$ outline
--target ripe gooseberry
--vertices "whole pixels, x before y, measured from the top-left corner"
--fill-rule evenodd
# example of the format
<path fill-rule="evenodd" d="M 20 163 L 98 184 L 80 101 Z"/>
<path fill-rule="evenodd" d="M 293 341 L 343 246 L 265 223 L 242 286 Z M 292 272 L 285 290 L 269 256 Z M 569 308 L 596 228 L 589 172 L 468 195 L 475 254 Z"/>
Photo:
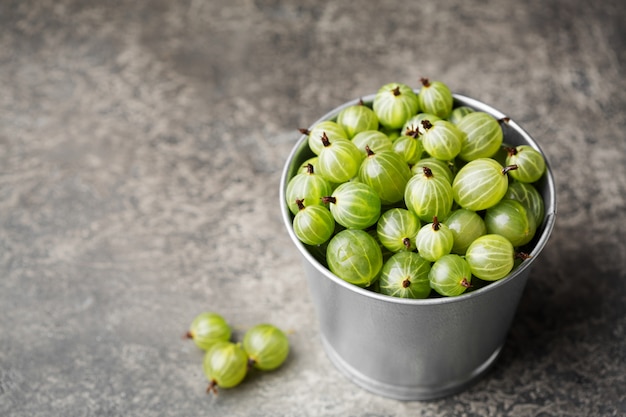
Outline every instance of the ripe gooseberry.
<path fill-rule="evenodd" d="M 399 202 L 403 199 L 405 186 L 412 175 L 408 166 L 401 155 L 391 150 L 385 150 L 375 153 L 366 145 L 367 156 L 359 168 L 358 177 L 360 181 L 370 186 L 379 196 L 382 204 L 391 204 Z"/>
<path fill-rule="evenodd" d="M 522 145 L 515 147 L 510 147 L 506 148 L 508 155 L 506 159 L 506 165 L 516 165 L 518 168 L 510 174 L 513 178 L 521 182 L 528 183 L 534 183 L 542 176 L 546 169 L 545 160 L 539 151 L 528 145 Z"/>
<path fill-rule="evenodd" d="M 533 216 L 528 214 L 525 208 L 520 202 L 510 199 L 502 199 L 499 203 L 487 209 L 484 217 L 487 233 L 495 233 L 506 237 L 514 247 L 522 246 L 530 242 L 534 235 L 536 228 L 536 224 Z"/>
<path fill-rule="evenodd" d="M 429 223 L 421 227 L 416 236 L 416 246 L 419 254 L 426 260 L 433 262 L 445 255 L 449 254 L 453 245 L 453 235 L 449 228 L 444 224 L 439 222 L 436 216 L 432 218 L 432 223 Z"/>
<path fill-rule="evenodd" d="M 287 357 L 289 352 L 289 341 L 285 333 L 281 329 L 271 324 L 263 323 L 254 326 L 246 331 L 243 341 L 243 348 L 249 357 L 248 361 L 250 365 L 257 369 L 265 371 L 274 370 L 283 364 Z"/>
<path fill-rule="evenodd" d="M 381 201 L 376 191 L 370 186 L 364 183 L 352 181 L 340 184 L 333 192 L 331 196 L 322 197 L 322 201 L 330 204 L 330 211 L 336 222 L 349 229 L 364 229 L 375 224 L 381 213 Z"/>
<path fill-rule="evenodd" d="M 329 242 L 327 249 L 326 256 L 329 269 L 337 276 L 345 281 L 360 287 L 367 287 L 377 280 L 378 276 L 383 264 L 382 251 L 376 239 L 363 230 L 347 229 L 336 234 Z"/>
<path fill-rule="evenodd" d="M 452 187 L 446 178 L 440 176 L 436 176 L 428 166 L 424 166 L 421 173 L 417 173 L 409 180 L 405 189 L 404 199 L 407 207 L 412 212 L 421 220 L 427 222 L 431 222 L 433 217 L 446 218 L 451 209 L 453 201 Z"/>
<path fill-rule="evenodd" d="M 305 172 L 296 174 L 288 183 L 285 194 L 286 202 L 292 214 L 297 214 L 300 209 L 297 203 L 298 200 L 303 200 L 303 203 L 307 206 L 319 205 L 323 204 L 321 197 L 331 194 L 333 189 L 330 183 L 323 177 L 317 174 L 313 165 L 309 163 Z"/>
<path fill-rule="evenodd" d="M 430 263 L 420 255 L 414 252 L 399 252 L 390 257 L 383 265 L 378 283 L 379 283 L 379 292 L 386 295 L 403 298 L 421 299 L 427 298 L 431 291 L 430 284 L 428 277 L 431 267 Z"/>
<path fill-rule="evenodd" d="M 305 206 L 303 200 L 296 200 L 299 210 L 294 217 L 293 222 L 293 230 L 299 240 L 308 245 L 319 245 L 329 240 L 333 233 L 335 228 L 335 221 L 329 209 L 324 206 L 318 205 Z"/>
<path fill-rule="evenodd" d="M 378 130 L 379 124 L 378 118 L 375 112 L 371 108 L 364 104 L 360 99 L 358 103 L 347 107 L 341 110 L 337 116 L 337 123 L 343 128 L 347 135 L 348 139 L 352 139 L 359 132 L 370 130 Z"/>
<path fill-rule="evenodd" d="M 477 111 L 466 115 L 457 123 L 457 127 L 464 133 L 461 143 L 462 145 L 458 156 L 465 161 L 469 161 L 480 158 L 488 158 L 493 156 L 500 149 L 503 139 L 503 132 L 501 127 L 497 120 L 489 114 L 481 111 Z"/>
<path fill-rule="evenodd" d="M 417 113 L 419 104 L 417 96 L 411 87 L 401 83 L 390 83 L 381 87 L 375 96 L 373 103 L 373 110 L 376 114 L 380 123 L 384 126 L 391 129 L 398 129 L 402 127 L 408 119 Z"/>
<path fill-rule="evenodd" d="M 209 381 L 209 385 L 206 391 L 217 394 L 217 387 L 224 388 L 232 388 L 240 384 L 246 376 L 248 367 L 248 357 L 240 343 L 224 342 L 219 342 L 209 349 L 206 353 L 203 360 L 203 370 L 206 377 Z"/>
<path fill-rule="evenodd" d="M 452 111 L 454 100 L 453 95 L 447 85 L 439 81 L 431 81 L 427 78 L 421 78 L 422 87 L 419 91 L 418 96 L 419 107 L 422 112 L 431 113 L 443 119 L 447 118 Z"/>
<path fill-rule="evenodd" d="M 465 255 L 468 246 L 477 238 L 487 233 L 487 230 L 483 218 L 473 211 L 461 208 L 455 210 L 445 219 L 445 223 L 451 231 L 453 236 L 453 244 L 451 252 L 456 254 Z"/>
<path fill-rule="evenodd" d="M 318 168 L 317 172 L 328 181 L 332 183 L 342 183 L 348 181 L 354 177 L 357 173 L 362 160 L 363 156 L 355 145 L 351 141 L 345 140 L 338 140 L 334 142 L 330 142 L 324 137 L 322 137 L 323 147 L 318 157 Z"/>
<path fill-rule="evenodd" d="M 472 241 L 466 252 L 465 259 L 469 265 L 473 275 L 483 280 L 490 281 L 494 281 L 504 278 L 513 268 L 515 255 L 514 248 L 510 241 L 501 235 L 495 234 L 486 234 Z"/>
<path fill-rule="evenodd" d="M 545 204 L 543 198 L 537 189 L 532 184 L 515 181 L 510 181 L 507 191 L 504 197 L 505 198 L 516 200 L 522 204 L 533 217 L 537 226 L 541 224 L 543 220 L 545 209 Z"/>
<path fill-rule="evenodd" d="M 463 136 L 463 132 L 458 129 L 454 124 L 445 120 L 440 120 L 433 122 L 426 120 L 422 120 L 421 138 L 424 149 L 429 155 L 438 159 L 446 161 L 454 159 L 458 155 L 461 150 Z"/>
<path fill-rule="evenodd" d="M 420 221 L 413 213 L 406 209 L 402 208 L 392 208 L 385 211 L 379 218 L 376 229 L 378 238 L 382 245 L 391 252 L 412 251 L 416 249 L 415 238 L 420 227 Z"/>
<path fill-rule="evenodd" d="M 516 168 L 513 166 L 502 167 L 498 162 L 490 158 L 479 158 L 469 162 L 460 169 L 456 175 L 453 182 L 452 187 L 454 198 L 458 205 L 469 210 L 477 211 L 486 209 L 498 203 L 505 194 L 508 187 L 508 181 L 507 172 Z"/>
<path fill-rule="evenodd" d="M 433 264 L 429 273 L 429 279 L 431 288 L 441 295 L 446 296 L 457 296 L 465 292 L 471 285 L 472 272 L 468 263 L 460 256 L 456 254 L 447 254 L 440 258 Z"/>
<path fill-rule="evenodd" d="M 190 325 L 189 329 L 185 336 L 187 338 L 192 339 L 197 347 L 203 350 L 207 350 L 218 342 L 227 341 L 230 339 L 232 331 L 225 319 L 219 314 L 212 312 L 202 312 L 195 317 Z"/>
<path fill-rule="evenodd" d="M 348 140 L 348 137 L 343 128 L 334 121 L 330 120 L 326 120 L 318 123 L 309 130 L 305 129 L 299 129 L 300 133 L 308 136 L 308 142 L 310 150 L 316 155 L 319 155 L 323 146 L 321 138 L 324 137 L 330 142 L 337 140 Z"/>

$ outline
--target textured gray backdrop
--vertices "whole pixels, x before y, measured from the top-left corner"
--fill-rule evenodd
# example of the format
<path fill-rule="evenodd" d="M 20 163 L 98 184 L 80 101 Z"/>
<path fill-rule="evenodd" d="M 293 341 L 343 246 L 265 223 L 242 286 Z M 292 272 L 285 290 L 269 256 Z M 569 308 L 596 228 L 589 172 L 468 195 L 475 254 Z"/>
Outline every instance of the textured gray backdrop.
<path fill-rule="evenodd" d="M 626 11 L 620 1 L 534 0 L 525 2 L 462 0 L 441 1 L 280 1 L 276 0 L 34 1 L 0 1 L 0 415 L 14 417 L 65 416 L 612 416 L 626 413 L 625 273 L 626 267 L 626 81 Z M 384 83 L 397 81 L 416 86 L 423 75 L 446 82 L 454 91 L 480 99 L 510 115 L 538 140 L 552 162 L 558 190 L 558 218 L 553 236 L 535 265 L 500 360 L 490 373 L 467 391 L 449 398 L 427 402 L 399 402 L 369 394 L 346 380 L 328 361 L 322 348 L 299 257 L 285 231 L 279 214 L 278 189 L 280 171 L 298 136 L 297 132 L 340 103 L 374 92 Z M 252 375 L 237 389 L 222 391 L 217 398 L 206 395 L 201 352 L 181 336 L 194 316 L 204 309 L 218 311 L 235 325 L 237 338 L 251 325 L 266 320 L 289 330 L 293 350 L 286 364 L 276 372 Z"/>

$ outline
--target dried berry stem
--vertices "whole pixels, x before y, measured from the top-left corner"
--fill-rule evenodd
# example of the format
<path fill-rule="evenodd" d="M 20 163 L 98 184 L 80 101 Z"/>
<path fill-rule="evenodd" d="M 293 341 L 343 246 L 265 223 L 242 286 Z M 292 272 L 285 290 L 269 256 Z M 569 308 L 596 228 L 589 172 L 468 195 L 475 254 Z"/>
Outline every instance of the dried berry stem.
<path fill-rule="evenodd" d="M 518 166 L 516 165 L 509 165 L 505 167 L 504 167 L 501 172 L 502 172 L 502 175 L 506 175 L 509 171 L 518 169 Z"/>
<path fill-rule="evenodd" d="M 407 288 L 411 285 L 411 281 L 407 278 L 402 281 L 402 286 L 403 288 Z"/>
<path fill-rule="evenodd" d="M 423 77 L 419 79 L 421 80 L 420 81 L 424 87 L 428 87 L 430 86 L 430 82 L 428 78 L 424 77 Z"/>
<path fill-rule="evenodd" d="M 440 230 L 441 223 L 438 220 L 437 216 L 434 216 L 433 219 L 432 227 L 434 231 L 436 231 Z"/>

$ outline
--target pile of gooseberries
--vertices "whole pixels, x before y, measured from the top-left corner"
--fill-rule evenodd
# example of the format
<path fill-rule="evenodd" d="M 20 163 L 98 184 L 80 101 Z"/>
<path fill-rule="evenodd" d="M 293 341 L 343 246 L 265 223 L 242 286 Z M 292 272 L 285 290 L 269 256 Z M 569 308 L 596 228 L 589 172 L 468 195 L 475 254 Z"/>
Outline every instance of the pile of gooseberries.
<path fill-rule="evenodd" d="M 214 312 L 202 312 L 193 319 L 184 338 L 192 339 L 196 346 L 205 352 L 203 360 L 203 371 L 209 382 L 207 392 L 217 394 L 217 388 L 232 388 L 238 386 L 252 369 L 264 371 L 269 371 L 279 368 L 285 361 L 289 352 L 289 341 L 287 335 L 280 329 L 272 324 L 266 323 L 257 324 L 246 330 L 242 341 L 236 342 L 232 340 L 232 328 L 222 316 Z"/>
<path fill-rule="evenodd" d="M 544 156 L 530 145 L 513 146 L 505 143 L 503 125 L 510 122 L 508 118 L 497 119 L 488 113 L 457 103 L 447 84 L 422 78 L 419 91 L 401 83 L 384 84 L 369 103 L 359 101 L 340 110 L 335 118 L 319 122 L 309 129 L 298 129 L 307 137 L 308 155 L 288 182 L 285 191 L 285 201 L 292 215 L 294 233 L 316 259 L 338 277 L 352 284 L 390 296 L 409 298 L 456 296 L 504 278 L 528 256 L 526 252 L 543 220 L 544 200 L 536 186 L 547 170 Z"/>

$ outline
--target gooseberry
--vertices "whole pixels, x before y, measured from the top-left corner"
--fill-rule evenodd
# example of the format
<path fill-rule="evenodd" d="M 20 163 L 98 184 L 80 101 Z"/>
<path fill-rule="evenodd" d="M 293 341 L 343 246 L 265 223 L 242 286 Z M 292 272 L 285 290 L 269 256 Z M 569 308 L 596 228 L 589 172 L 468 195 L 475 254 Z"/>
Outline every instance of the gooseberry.
<path fill-rule="evenodd" d="M 272 324 L 262 323 L 254 326 L 246 331 L 243 341 L 243 348 L 248 356 L 248 363 L 255 368 L 264 371 L 274 370 L 283 364 L 287 357 L 289 352 L 289 341 L 287 335 L 280 329 Z"/>
<path fill-rule="evenodd" d="M 194 318 L 186 335 L 187 338 L 192 339 L 197 347 L 203 350 L 207 350 L 217 342 L 226 341 L 230 339 L 232 331 L 225 319 L 219 314 L 212 312 L 202 312 Z"/>

